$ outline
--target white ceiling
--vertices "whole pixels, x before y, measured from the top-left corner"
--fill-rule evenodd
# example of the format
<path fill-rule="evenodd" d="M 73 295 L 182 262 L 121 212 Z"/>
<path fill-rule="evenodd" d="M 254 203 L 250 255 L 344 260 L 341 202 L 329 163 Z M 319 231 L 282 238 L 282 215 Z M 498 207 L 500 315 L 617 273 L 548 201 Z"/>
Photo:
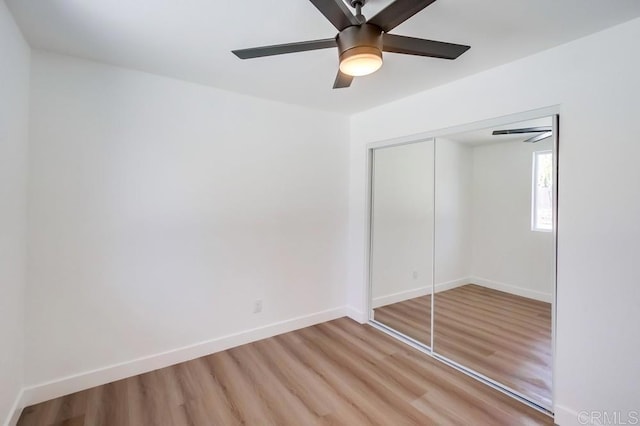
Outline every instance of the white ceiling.
<path fill-rule="evenodd" d="M 331 49 L 241 61 L 229 52 L 233 49 L 332 37 L 337 31 L 308 0 L 297 0 L 5 0 L 32 47 L 80 57 L 208 85 L 233 91 L 326 110 L 348 113 L 364 110 L 552 47 L 640 16 L 640 0 L 439 0 L 395 29 L 393 33 L 470 45 L 471 49 L 454 61 L 386 53 L 384 67 L 375 74 L 357 79 L 350 89 L 331 90 L 338 63 L 337 50 Z M 364 9 L 365 16 L 371 17 L 391 0 L 370 0 Z"/>

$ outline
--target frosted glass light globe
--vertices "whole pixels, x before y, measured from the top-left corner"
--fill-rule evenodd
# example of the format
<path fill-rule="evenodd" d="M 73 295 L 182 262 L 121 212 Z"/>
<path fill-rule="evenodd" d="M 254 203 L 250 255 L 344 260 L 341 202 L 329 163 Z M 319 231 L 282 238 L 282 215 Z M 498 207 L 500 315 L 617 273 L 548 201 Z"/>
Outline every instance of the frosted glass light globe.
<path fill-rule="evenodd" d="M 340 71 L 345 74 L 356 77 L 361 76 L 368 75 L 378 70 L 383 65 L 382 54 L 378 49 L 366 46 L 368 47 L 358 47 L 348 50 L 341 55 L 340 60 Z"/>

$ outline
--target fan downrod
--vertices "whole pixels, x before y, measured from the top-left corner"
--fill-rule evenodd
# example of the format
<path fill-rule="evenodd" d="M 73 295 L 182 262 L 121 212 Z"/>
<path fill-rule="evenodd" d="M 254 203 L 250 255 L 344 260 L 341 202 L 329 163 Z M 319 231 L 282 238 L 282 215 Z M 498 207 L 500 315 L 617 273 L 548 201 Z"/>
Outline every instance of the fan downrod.
<path fill-rule="evenodd" d="M 362 12 L 362 8 L 366 2 L 366 0 L 350 0 L 351 8 L 355 8 L 356 14 L 355 16 L 358 21 L 360 24 L 364 24 L 366 22 L 366 18 L 363 16 Z"/>

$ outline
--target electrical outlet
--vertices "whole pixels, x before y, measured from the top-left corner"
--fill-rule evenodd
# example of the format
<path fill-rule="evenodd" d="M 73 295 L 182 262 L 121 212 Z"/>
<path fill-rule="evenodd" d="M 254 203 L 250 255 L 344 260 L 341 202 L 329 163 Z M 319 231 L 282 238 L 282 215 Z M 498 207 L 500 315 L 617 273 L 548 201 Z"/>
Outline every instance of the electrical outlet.
<path fill-rule="evenodd" d="M 260 313 L 262 310 L 262 300 L 260 299 L 258 300 L 256 300 L 254 304 L 253 313 Z"/>
<path fill-rule="evenodd" d="M 414 280 L 418 279 L 418 271 L 413 271 L 412 276 Z"/>

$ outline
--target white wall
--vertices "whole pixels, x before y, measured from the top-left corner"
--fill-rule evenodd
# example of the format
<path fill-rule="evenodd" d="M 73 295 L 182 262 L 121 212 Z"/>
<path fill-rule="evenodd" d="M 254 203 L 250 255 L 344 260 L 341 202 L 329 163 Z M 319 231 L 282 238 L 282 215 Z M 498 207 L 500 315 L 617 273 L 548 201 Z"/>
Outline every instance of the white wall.
<path fill-rule="evenodd" d="M 436 138 L 435 153 L 435 248 L 434 259 L 436 291 L 442 291 L 461 284 L 467 284 L 471 269 L 471 249 L 472 179 L 473 161 L 471 148 L 445 138 Z"/>
<path fill-rule="evenodd" d="M 344 312 L 347 229 L 348 121 L 346 117 L 258 99 L 157 76 L 34 51 L 31 85 L 30 270 L 27 304 L 26 379 L 28 386 L 120 363 L 293 318 L 334 309 Z M 255 300 L 263 299 L 263 313 L 252 314 Z"/>
<path fill-rule="evenodd" d="M 552 301 L 554 278 L 554 238 L 552 232 L 531 231 L 532 187 L 532 173 L 533 151 L 554 149 L 551 138 L 534 144 L 517 142 L 509 142 L 473 147 L 473 192 L 472 239 L 471 274 L 474 282 L 504 291 L 548 302 Z"/>
<path fill-rule="evenodd" d="M 372 251 L 372 268 L 371 272 L 373 308 L 430 293 L 433 279 L 433 232 L 434 146 L 433 139 L 428 141 L 381 149 L 374 151 Z"/>
<path fill-rule="evenodd" d="M 576 412 L 583 410 L 637 410 L 640 399 L 640 381 L 637 358 L 640 342 L 637 338 L 640 319 L 637 260 L 640 249 L 640 170 L 637 163 L 640 155 L 636 124 L 640 113 L 640 51 L 636 48 L 640 36 L 640 19 L 636 20 L 530 57 L 352 116 L 351 127 L 349 301 L 355 312 L 364 312 L 365 294 L 364 272 L 365 210 L 365 145 L 370 142 L 403 136 L 559 104 L 561 117 L 560 132 L 558 299 L 555 403 L 556 421 L 562 425 L 577 424 Z"/>
<path fill-rule="evenodd" d="M 4 2 L 0 2 L 0 264 L 0 422 L 5 422 L 23 384 L 23 352 L 25 275 L 26 257 L 26 213 L 27 205 L 26 194 L 27 180 L 29 72 L 30 50 L 14 21 Z"/>

